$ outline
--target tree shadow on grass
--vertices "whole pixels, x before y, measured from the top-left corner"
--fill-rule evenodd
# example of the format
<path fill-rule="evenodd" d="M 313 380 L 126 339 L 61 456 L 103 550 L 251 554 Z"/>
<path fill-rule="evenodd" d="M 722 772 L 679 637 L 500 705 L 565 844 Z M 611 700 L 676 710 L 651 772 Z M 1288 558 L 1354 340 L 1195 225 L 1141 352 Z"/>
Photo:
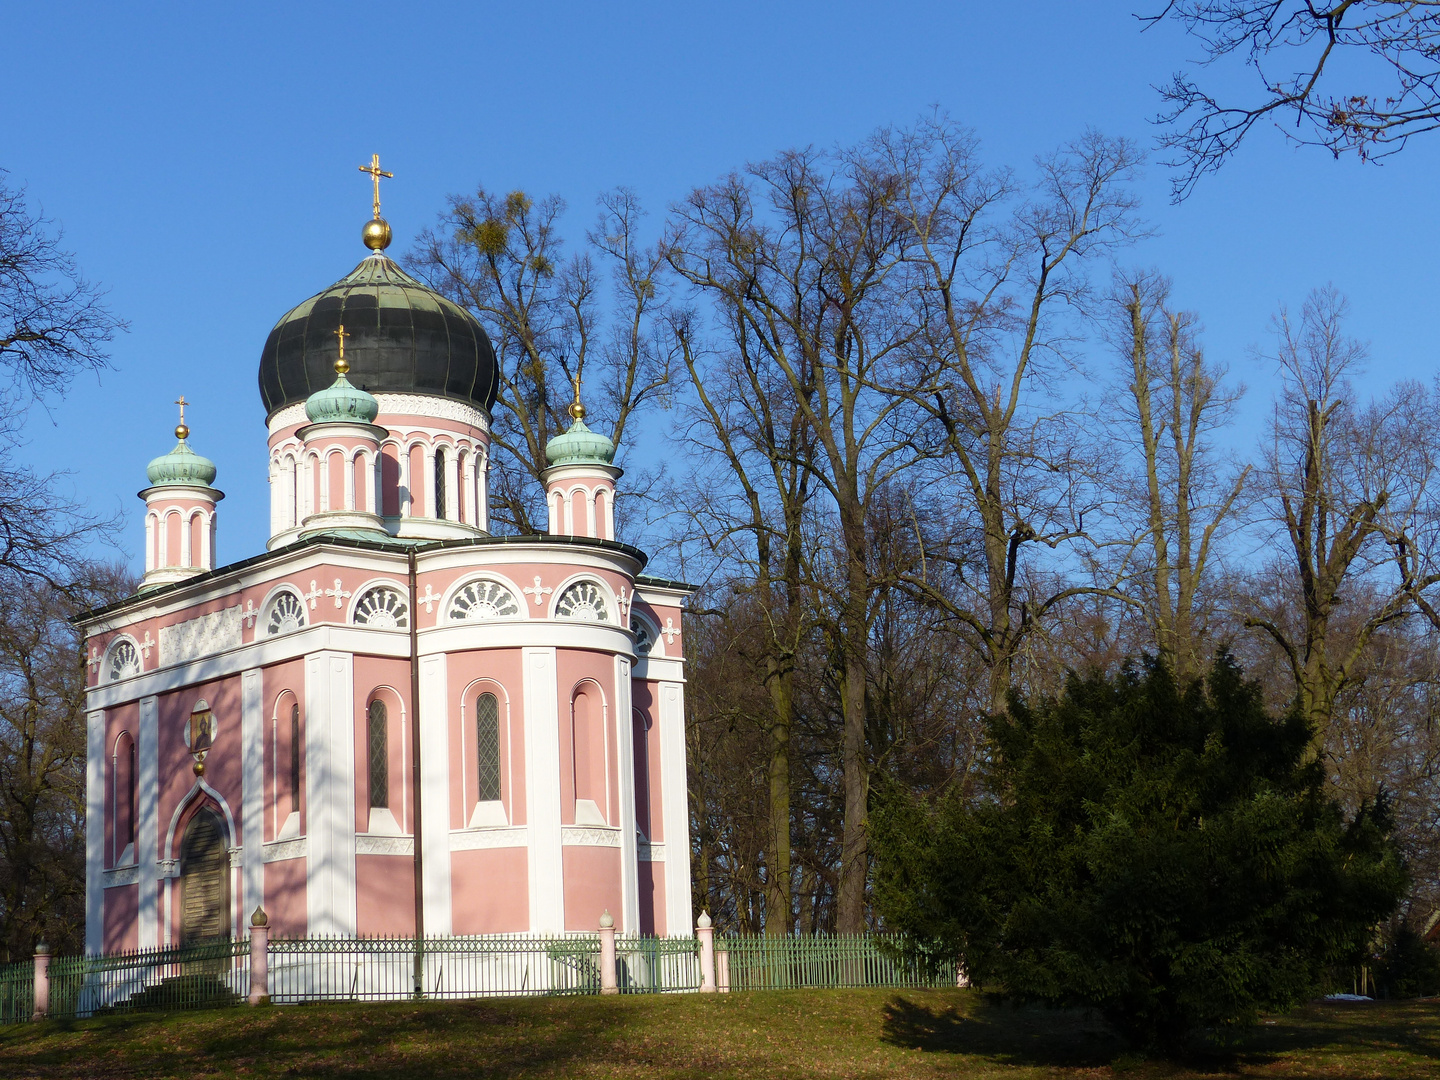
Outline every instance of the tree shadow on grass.
<path fill-rule="evenodd" d="M 1126 1050 L 1125 1043 L 1092 1014 L 1081 1010 L 1063 1010 L 1013 1006 L 982 998 L 964 1008 L 947 1005 L 935 1007 L 898 995 L 882 1009 L 882 1040 L 896 1046 L 930 1052 L 983 1056 L 989 1060 L 1010 1065 L 1093 1067 L 1109 1063 Z"/>

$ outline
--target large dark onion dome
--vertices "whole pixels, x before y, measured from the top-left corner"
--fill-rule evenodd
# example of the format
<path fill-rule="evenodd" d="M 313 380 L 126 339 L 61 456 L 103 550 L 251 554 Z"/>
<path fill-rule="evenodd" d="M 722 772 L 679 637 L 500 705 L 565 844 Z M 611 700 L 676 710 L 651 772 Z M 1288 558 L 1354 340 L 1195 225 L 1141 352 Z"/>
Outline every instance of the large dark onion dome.
<path fill-rule="evenodd" d="M 284 406 L 305 401 L 312 393 L 329 387 L 335 380 L 336 331 L 343 322 L 347 336 L 345 354 L 351 364 L 350 381 L 371 393 L 410 393 L 456 399 L 482 407 L 489 415 L 498 390 L 494 351 L 482 327 L 471 314 L 405 273 L 378 249 L 340 281 L 291 310 L 273 327 L 262 352 L 258 382 L 268 417 Z"/>

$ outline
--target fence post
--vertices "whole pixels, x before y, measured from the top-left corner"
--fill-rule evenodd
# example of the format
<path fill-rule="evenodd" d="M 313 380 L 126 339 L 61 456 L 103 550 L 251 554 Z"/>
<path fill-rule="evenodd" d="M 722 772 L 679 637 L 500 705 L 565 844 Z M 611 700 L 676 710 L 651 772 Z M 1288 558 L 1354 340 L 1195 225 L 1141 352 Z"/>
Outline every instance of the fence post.
<path fill-rule="evenodd" d="M 257 907 L 251 918 L 250 947 L 250 989 L 247 1001 L 251 1005 L 269 1004 L 270 999 L 268 984 L 268 918 L 261 905 Z"/>
<path fill-rule="evenodd" d="M 43 940 L 35 945 L 33 963 L 34 967 L 33 982 L 33 1009 L 32 1020 L 41 1020 L 49 1013 L 49 982 L 48 969 L 51 957 L 48 945 Z"/>
<path fill-rule="evenodd" d="M 712 922 L 707 911 L 702 911 L 697 922 L 696 935 L 699 940 L 700 950 L 701 984 L 700 993 L 712 993 L 716 991 L 714 946 L 713 938 L 714 932 Z"/>
<path fill-rule="evenodd" d="M 613 918 L 607 909 L 602 915 L 599 923 L 601 991 L 603 995 L 619 994 L 617 974 L 615 935 L 615 926 Z"/>

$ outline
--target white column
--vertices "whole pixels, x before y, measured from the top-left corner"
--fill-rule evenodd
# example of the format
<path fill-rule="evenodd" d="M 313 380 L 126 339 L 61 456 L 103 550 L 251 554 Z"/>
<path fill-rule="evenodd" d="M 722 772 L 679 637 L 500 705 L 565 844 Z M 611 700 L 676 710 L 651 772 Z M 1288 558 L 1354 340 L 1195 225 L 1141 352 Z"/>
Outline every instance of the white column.
<path fill-rule="evenodd" d="M 86 914 L 85 951 L 87 955 L 98 955 L 103 947 L 104 890 L 102 877 L 104 868 L 104 788 L 105 714 L 102 709 L 87 714 L 86 813 Z"/>
<path fill-rule="evenodd" d="M 147 573 L 155 569 L 158 564 L 157 519 L 155 514 L 147 511 L 145 519 L 145 526 L 146 560 L 145 569 Z"/>
<path fill-rule="evenodd" d="M 488 531 L 488 478 L 489 462 L 488 449 L 482 447 L 480 451 L 482 455 L 480 468 L 477 470 L 476 501 L 478 512 L 477 526 L 482 529 Z"/>
<path fill-rule="evenodd" d="M 157 697 L 143 697 L 139 703 L 139 725 L 136 746 L 137 835 L 138 893 L 138 947 L 142 949 L 159 947 L 158 905 L 160 882 L 158 839 L 158 722 Z"/>
<path fill-rule="evenodd" d="M 355 467 L 355 457 L 347 453 L 342 458 L 344 473 L 344 488 L 345 510 L 352 511 L 356 509 L 355 490 L 356 486 Z"/>
<path fill-rule="evenodd" d="M 411 449 L 407 446 L 401 446 L 398 453 L 399 475 L 399 512 L 402 517 L 414 516 L 414 497 L 411 474 Z"/>
<path fill-rule="evenodd" d="M 445 654 L 420 658 L 420 696 L 419 715 L 421 750 L 422 833 L 418 840 L 422 845 L 425 931 L 427 935 L 449 935 L 452 931 L 452 904 L 449 841 L 450 824 L 448 714 L 446 686 L 447 667 Z"/>
<path fill-rule="evenodd" d="M 584 493 L 586 510 L 586 535 L 590 537 L 597 537 L 594 492 L 594 488 L 586 488 Z"/>
<path fill-rule="evenodd" d="M 270 520 L 271 536 L 275 535 L 283 529 L 281 514 L 282 510 L 282 467 L 276 459 L 272 458 L 268 475 L 270 495 L 270 507 L 271 511 Z"/>
<path fill-rule="evenodd" d="M 169 565 L 168 537 L 168 521 L 171 514 L 168 512 L 162 515 L 157 515 L 158 542 L 157 547 L 157 567 L 164 567 Z"/>
<path fill-rule="evenodd" d="M 242 927 L 247 926 L 250 914 L 263 903 L 264 773 L 263 742 L 264 721 L 262 672 L 258 669 L 242 671 L 241 682 L 242 805 L 241 812 L 241 826 L 243 849 L 243 898 L 239 908 Z"/>
<path fill-rule="evenodd" d="M 194 565 L 192 558 L 192 527 L 191 516 L 183 513 L 180 515 L 180 539 L 181 549 L 179 566 L 184 567 L 190 567 Z"/>
<path fill-rule="evenodd" d="M 284 519 L 286 528 L 293 528 L 298 526 L 301 518 L 299 501 L 300 483 L 300 463 L 292 458 L 288 463 L 285 469 L 286 498 Z"/>
<path fill-rule="evenodd" d="M 383 491 L 383 479 L 382 452 L 378 446 L 374 454 L 369 455 L 370 471 L 369 475 L 370 491 L 373 502 L 371 511 L 377 516 L 383 516 L 384 512 Z"/>
<path fill-rule="evenodd" d="M 477 490 L 476 479 L 476 456 L 479 450 L 471 449 L 466 455 L 462 481 L 466 497 L 465 518 L 465 523 L 478 528 L 480 524 L 476 494 Z"/>
<path fill-rule="evenodd" d="M 445 516 L 448 521 L 460 522 L 459 505 L 459 467 L 458 454 L 455 448 L 451 447 L 445 458 L 444 467 L 446 475 L 445 480 Z"/>
<path fill-rule="evenodd" d="M 637 827 L 630 662 L 625 656 L 615 656 L 614 661 L 614 688 L 616 737 L 615 741 L 619 756 L 618 765 L 620 816 L 622 907 L 622 930 L 628 937 L 640 934 L 638 887 Z"/>
<path fill-rule="evenodd" d="M 572 491 L 568 493 L 562 493 L 563 519 L 563 532 L 567 535 L 575 535 L 574 506 L 574 496 Z"/>
<path fill-rule="evenodd" d="M 433 518 L 438 517 L 436 503 L 435 471 L 434 466 L 435 448 L 433 444 L 426 443 L 423 447 L 423 458 L 421 488 L 424 493 L 422 503 L 422 516 Z"/>
<path fill-rule="evenodd" d="M 526 812 L 529 877 L 530 933 L 563 933 L 564 924 L 563 867 L 561 837 L 560 751 L 556 656 L 555 648 L 528 648 L 522 649 L 524 749 L 526 777 Z"/>
<path fill-rule="evenodd" d="M 309 934 L 354 935 L 356 923 L 354 840 L 355 795 L 354 766 L 353 659 L 350 653 L 322 652 L 306 655 L 305 686 L 306 699 L 304 732 L 307 853 L 307 920 Z"/>
<path fill-rule="evenodd" d="M 330 456 L 327 450 L 319 459 L 319 475 L 318 512 L 324 513 L 331 509 L 330 502 L 329 463 Z"/>
<path fill-rule="evenodd" d="M 213 569 L 215 562 L 215 549 L 217 518 L 217 512 L 212 507 L 207 516 L 207 527 L 205 531 L 205 545 L 206 569 Z"/>
<path fill-rule="evenodd" d="M 661 796 L 665 850 L 664 870 L 666 923 L 665 933 L 672 936 L 686 934 L 693 923 L 691 896 L 689 832 L 683 698 L 683 685 L 677 682 L 662 682 L 657 685 L 659 701 Z"/>

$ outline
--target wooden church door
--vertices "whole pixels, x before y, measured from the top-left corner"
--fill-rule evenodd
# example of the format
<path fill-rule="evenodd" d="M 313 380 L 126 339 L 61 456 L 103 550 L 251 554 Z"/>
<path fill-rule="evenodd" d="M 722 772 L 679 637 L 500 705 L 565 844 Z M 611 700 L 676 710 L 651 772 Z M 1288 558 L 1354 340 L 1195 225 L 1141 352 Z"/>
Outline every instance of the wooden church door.
<path fill-rule="evenodd" d="M 181 944 L 204 940 L 230 936 L 230 912 L 227 831 L 223 821 L 216 812 L 207 808 L 196 814 L 187 827 L 181 849 L 181 899 L 182 913 Z"/>

